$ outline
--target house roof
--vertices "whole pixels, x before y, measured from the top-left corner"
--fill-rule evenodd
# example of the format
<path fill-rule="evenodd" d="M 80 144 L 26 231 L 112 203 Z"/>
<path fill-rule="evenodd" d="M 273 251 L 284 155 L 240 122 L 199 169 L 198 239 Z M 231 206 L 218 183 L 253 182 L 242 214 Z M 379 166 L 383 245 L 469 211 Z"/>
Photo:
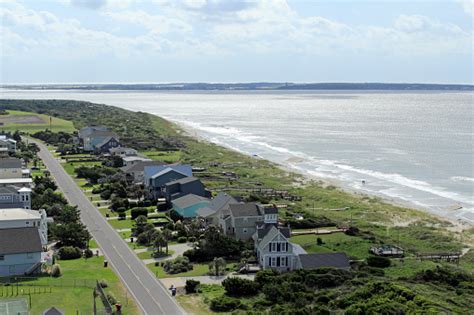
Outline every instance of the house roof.
<path fill-rule="evenodd" d="M 18 184 L 30 184 L 32 183 L 32 179 L 30 178 L 1 178 L 0 181 L 0 185 L 4 185 L 11 184 L 13 185 Z"/>
<path fill-rule="evenodd" d="M 43 311 L 43 315 L 64 315 L 65 313 L 64 311 L 55 307 L 52 307 Z"/>
<path fill-rule="evenodd" d="M 216 213 L 216 211 L 208 206 L 206 207 L 201 208 L 196 211 L 197 216 L 204 218 L 209 216 L 215 213 Z"/>
<path fill-rule="evenodd" d="M 8 242 L 0 242 L 0 254 L 14 254 L 30 252 L 42 252 L 42 246 L 38 228 L 36 227 L 27 227 L 25 228 L 20 228 L 0 229 L 0 239 L 4 240 L 8 240 Z"/>
<path fill-rule="evenodd" d="M 124 162 L 125 161 L 127 162 L 136 161 L 140 161 L 144 162 L 147 161 L 151 161 L 151 159 L 145 157 L 139 156 L 126 156 L 122 158 Z"/>
<path fill-rule="evenodd" d="M 228 208 L 230 203 L 231 204 L 235 204 L 239 203 L 234 197 L 226 193 L 222 192 L 220 192 L 216 197 L 212 199 L 209 205 L 210 208 L 216 211 L 220 210 L 224 208 Z"/>
<path fill-rule="evenodd" d="M 22 167 L 22 163 L 21 159 L 13 158 L 2 158 L 4 159 L 0 159 L 0 168 L 20 168 Z"/>
<path fill-rule="evenodd" d="M 103 146 L 109 142 L 114 139 L 115 140 L 118 142 L 119 142 L 117 137 L 115 136 L 109 136 L 107 137 L 102 141 L 96 144 L 96 145 L 94 146 L 99 148 Z"/>
<path fill-rule="evenodd" d="M 259 243 L 258 246 L 261 247 L 265 246 L 267 244 L 272 240 L 278 235 L 280 234 L 280 233 L 279 229 L 275 226 L 271 224 L 266 234 Z"/>
<path fill-rule="evenodd" d="M 112 153 L 117 153 L 130 151 L 135 152 L 136 152 L 138 151 L 132 148 L 124 147 L 116 147 L 114 148 L 109 149 L 109 152 Z"/>
<path fill-rule="evenodd" d="M 173 167 L 167 167 L 162 170 L 154 174 L 151 178 L 156 178 L 160 177 L 165 174 L 171 172 L 175 172 L 183 175 L 184 176 L 188 176 L 188 175 Z"/>
<path fill-rule="evenodd" d="M 117 137 L 117 135 L 115 132 L 108 130 L 93 130 L 93 131 L 89 133 L 89 137 L 93 138 L 96 137 Z"/>
<path fill-rule="evenodd" d="M 253 203 L 247 203 L 245 204 L 229 204 L 229 208 L 232 214 L 232 216 L 237 217 L 261 216 L 262 215 L 260 207 L 257 204 Z"/>
<path fill-rule="evenodd" d="M 176 199 L 172 201 L 172 204 L 177 206 L 180 208 L 186 208 L 188 207 L 204 201 L 208 201 L 209 199 L 193 194 L 189 194 L 182 197 Z"/>
<path fill-rule="evenodd" d="M 186 177 L 176 180 L 172 181 L 167 183 L 166 186 L 170 185 L 179 184 L 181 185 L 197 181 L 201 182 L 200 181 L 198 178 L 191 176 L 190 177 Z"/>
<path fill-rule="evenodd" d="M 41 219 L 41 215 L 39 211 L 33 210 L 28 210 L 20 208 L 12 208 L 10 209 L 0 209 L 0 221 L 20 220 L 23 219 Z"/>
<path fill-rule="evenodd" d="M 278 214 L 278 209 L 273 205 L 267 205 L 263 206 L 264 209 L 264 213 L 267 214 Z"/>
<path fill-rule="evenodd" d="M 291 232 L 289 228 L 287 227 L 280 227 L 279 228 L 277 224 L 272 224 L 258 223 L 257 232 L 256 231 L 258 240 L 259 239 L 263 239 L 268 233 L 271 229 L 273 227 L 275 227 L 285 238 L 289 238 L 291 236 Z"/>
<path fill-rule="evenodd" d="M 165 163 L 164 162 L 156 161 L 148 160 L 150 161 L 142 161 L 138 162 L 133 165 L 126 166 L 122 168 L 122 171 L 126 173 L 137 172 L 144 171 L 144 168 L 148 166 L 158 166 L 165 165 Z"/>
<path fill-rule="evenodd" d="M 19 192 L 19 188 L 18 188 L 14 186 L 6 186 L 4 187 L 0 187 L 0 194 L 17 194 Z"/>
<path fill-rule="evenodd" d="M 166 168 L 170 168 L 187 176 L 192 176 L 192 170 L 191 166 L 187 165 L 177 164 L 170 164 L 166 165 L 148 166 L 145 166 L 144 171 L 145 176 L 153 178 L 159 173 L 166 169 Z"/>
<path fill-rule="evenodd" d="M 350 268 L 349 260 L 346 254 L 341 252 L 342 253 L 323 253 L 307 254 L 299 255 L 298 257 L 300 261 L 302 269 L 315 269 L 324 267 L 343 268 Z"/>

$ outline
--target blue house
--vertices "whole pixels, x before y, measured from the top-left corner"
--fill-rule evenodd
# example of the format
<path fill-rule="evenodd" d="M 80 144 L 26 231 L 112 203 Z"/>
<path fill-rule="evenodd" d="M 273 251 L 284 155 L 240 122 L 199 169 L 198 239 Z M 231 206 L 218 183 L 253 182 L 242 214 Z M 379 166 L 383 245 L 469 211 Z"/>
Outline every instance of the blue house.
<path fill-rule="evenodd" d="M 172 205 L 174 210 L 178 212 L 179 214 L 185 218 L 192 218 L 196 217 L 196 212 L 200 209 L 208 206 L 210 201 L 209 199 L 193 194 L 189 194 L 172 201 Z"/>
<path fill-rule="evenodd" d="M 163 191 L 164 196 L 169 204 L 173 200 L 184 196 L 189 194 L 193 194 L 199 196 L 209 198 L 211 197 L 211 193 L 207 190 L 202 182 L 198 178 L 190 176 L 192 177 L 185 177 L 168 183 L 164 186 Z"/>
<path fill-rule="evenodd" d="M 191 166 L 187 165 L 160 165 L 156 166 L 146 166 L 144 169 L 144 183 L 145 187 L 153 198 L 159 198 L 164 196 L 163 191 L 166 184 L 173 181 L 187 177 L 192 176 L 192 170 Z"/>

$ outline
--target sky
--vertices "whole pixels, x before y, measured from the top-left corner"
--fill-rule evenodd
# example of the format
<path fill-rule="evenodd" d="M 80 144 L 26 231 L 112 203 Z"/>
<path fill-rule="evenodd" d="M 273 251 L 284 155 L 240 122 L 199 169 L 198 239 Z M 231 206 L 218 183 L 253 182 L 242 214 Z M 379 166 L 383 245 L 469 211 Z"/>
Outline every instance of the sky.
<path fill-rule="evenodd" d="M 365 0 L 266 0 L 256 1 L 213 0 L 18 0 L 0 0 L 0 83 L 60 83 L 195 82 L 380 82 L 473 83 L 473 38 L 474 0 Z"/>

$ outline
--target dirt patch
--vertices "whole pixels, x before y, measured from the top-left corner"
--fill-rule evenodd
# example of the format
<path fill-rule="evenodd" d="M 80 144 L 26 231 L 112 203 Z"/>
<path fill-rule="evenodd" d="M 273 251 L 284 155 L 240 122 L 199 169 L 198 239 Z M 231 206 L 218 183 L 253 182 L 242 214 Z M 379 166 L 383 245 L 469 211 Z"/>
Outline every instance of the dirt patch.
<path fill-rule="evenodd" d="M 33 115 L 11 115 L 4 117 L 0 116 L 0 123 L 7 124 L 46 124 L 45 120 L 37 116 Z"/>

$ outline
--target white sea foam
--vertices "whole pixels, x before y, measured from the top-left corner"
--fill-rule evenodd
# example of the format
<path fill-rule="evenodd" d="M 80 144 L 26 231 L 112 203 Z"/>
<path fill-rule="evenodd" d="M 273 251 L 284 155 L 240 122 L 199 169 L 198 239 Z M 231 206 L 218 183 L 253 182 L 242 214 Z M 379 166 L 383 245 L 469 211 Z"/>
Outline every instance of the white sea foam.
<path fill-rule="evenodd" d="M 451 180 L 456 181 L 473 182 L 474 182 L 474 178 L 470 177 L 458 176 L 454 176 L 450 178 Z"/>

